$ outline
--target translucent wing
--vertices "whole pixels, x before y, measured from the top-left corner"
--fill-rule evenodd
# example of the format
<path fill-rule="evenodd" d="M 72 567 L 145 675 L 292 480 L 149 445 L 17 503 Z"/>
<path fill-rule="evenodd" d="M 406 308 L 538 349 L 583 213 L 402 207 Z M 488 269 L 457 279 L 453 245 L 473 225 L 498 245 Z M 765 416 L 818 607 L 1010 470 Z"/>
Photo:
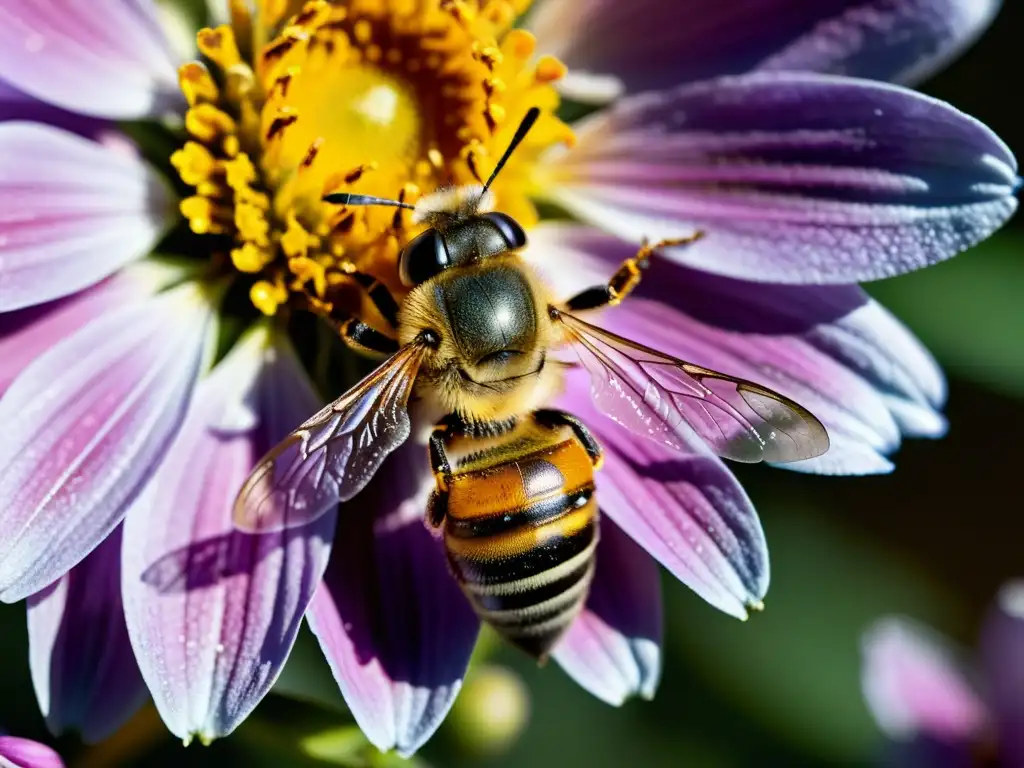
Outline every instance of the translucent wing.
<path fill-rule="evenodd" d="M 635 433 L 664 443 L 676 449 L 701 449 L 705 444 L 720 456 L 740 462 L 788 462 L 811 458 L 827 452 L 830 442 L 825 428 L 805 407 L 765 387 L 673 358 L 587 323 L 561 311 L 556 318 L 563 323 L 569 338 L 590 374 L 595 404 L 607 415 Z"/>
<path fill-rule="evenodd" d="M 399 351 L 340 398 L 306 421 L 261 459 L 240 490 L 234 505 L 234 523 L 238 529 L 253 532 L 264 532 L 303 525 L 318 518 L 339 502 L 349 500 L 365 487 L 387 455 L 406 440 L 411 432 L 407 404 L 423 352 L 419 345 L 409 345 Z"/>

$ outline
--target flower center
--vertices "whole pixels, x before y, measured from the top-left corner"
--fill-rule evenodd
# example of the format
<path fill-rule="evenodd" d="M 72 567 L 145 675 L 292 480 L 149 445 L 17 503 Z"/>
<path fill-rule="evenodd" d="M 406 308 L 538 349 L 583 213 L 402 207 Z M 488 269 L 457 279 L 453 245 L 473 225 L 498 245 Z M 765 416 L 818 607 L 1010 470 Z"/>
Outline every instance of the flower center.
<path fill-rule="evenodd" d="M 360 298 L 356 271 L 378 278 L 401 297 L 396 256 L 414 232 L 407 213 L 393 208 L 340 206 L 322 202 L 325 193 L 347 191 L 411 201 L 444 185 L 471 183 L 489 174 L 524 113 L 533 105 L 542 108 L 541 120 L 493 187 L 498 207 L 528 226 L 537 220 L 531 200 L 530 171 L 541 152 L 557 142 L 571 143 L 573 133 L 553 115 L 559 100 L 551 84 L 564 74 L 564 67 L 551 57 L 534 58 L 534 38 L 511 24 L 530 0 L 355 0 L 334 4 L 311 1 L 265 45 L 257 45 L 257 19 L 235 18 L 235 26 L 199 32 L 199 49 L 217 67 L 213 74 L 197 62 L 181 68 L 181 86 L 190 104 L 185 123 L 191 140 L 171 158 L 183 181 L 196 189 L 180 206 L 194 232 L 218 236 L 211 243 L 224 244 L 234 271 L 250 277 L 250 299 L 259 310 L 271 316 L 284 306 L 308 309 L 329 317 L 359 316 L 367 303 Z"/>

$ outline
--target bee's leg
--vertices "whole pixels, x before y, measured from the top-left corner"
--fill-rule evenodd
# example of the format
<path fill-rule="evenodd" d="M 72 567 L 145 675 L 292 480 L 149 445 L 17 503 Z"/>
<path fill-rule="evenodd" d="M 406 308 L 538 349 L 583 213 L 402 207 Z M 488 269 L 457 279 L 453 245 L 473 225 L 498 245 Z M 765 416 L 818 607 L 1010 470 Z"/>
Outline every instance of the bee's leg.
<path fill-rule="evenodd" d="M 356 318 L 350 318 L 338 324 L 338 332 L 345 344 L 355 351 L 372 356 L 393 354 L 399 350 L 399 343 L 394 339 L 389 337 Z"/>
<path fill-rule="evenodd" d="M 345 273 L 361 287 L 376 308 L 393 329 L 397 329 L 399 305 L 388 288 L 373 276 L 360 272 L 353 271 Z"/>
<path fill-rule="evenodd" d="M 635 256 L 625 260 L 606 285 L 596 286 L 585 290 L 568 300 L 564 306 L 567 311 L 580 311 L 600 308 L 606 306 L 615 306 L 628 297 L 640 282 L 642 272 L 648 265 L 650 257 L 653 252 L 662 248 L 690 244 L 701 238 L 704 234 L 699 231 L 690 237 L 664 240 L 653 243 L 644 242 Z"/>
<path fill-rule="evenodd" d="M 535 421 L 540 425 L 549 427 L 566 426 L 570 427 L 576 437 L 583 446 L 593 463 L 595 468 L 599 468 L 603 462 L 603 452 L 600 445 L 585 425 L 576 417 L 563 411 L 552 409 L 540 409 L 533 413 Z"/>
<path fill-rule="evenodd" d="M 447 417 L 435 425 L 430 436 L 428 446 L 431 467 L 436 483 L 436 487 L 429 500 L 427 512 L 427 522 L 434 528 L 440 527 L 447 513 L 448 501 L 448 491 L 452 477 L 452 472 L 445 445 L 447 439 L 453 436 L 459 429 L 459 422 L 451 417 Z"/>

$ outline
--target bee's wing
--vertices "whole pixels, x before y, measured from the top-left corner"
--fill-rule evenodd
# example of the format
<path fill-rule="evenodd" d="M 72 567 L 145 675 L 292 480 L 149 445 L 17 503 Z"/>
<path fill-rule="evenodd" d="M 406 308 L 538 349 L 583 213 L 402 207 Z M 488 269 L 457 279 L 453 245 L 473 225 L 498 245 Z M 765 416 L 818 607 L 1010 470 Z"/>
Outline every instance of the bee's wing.
<path fill-rule="evenodd" d="M 407 345 L 341 397 L 305 422 L 262 458 L 243 485 L 235 501 L 233 515 L 235 527 L 250 532 L 263 532 L 302 525 L 318 518 L 339 502 L 349 500 L 365 487 L 387 455 L 406 440 L 411 432 L 407 404 L 424 349 L 418 345 Z"/>
<path fill-rule="evenodd" d="M 824 426 L 809 411 L 793 401 L 763 386 L 673 358 L 587 323 L 561 311 L 556 317 L 563 323 L 570 341 L 590 374 L 595 404 L 607 415 L 635 433 L 667 444 L 675 448 L 694 447 L 695 435 L 720 456 L 740 462 L 787 462 L 812 458 L 828 451 L 829 439 Z"/>

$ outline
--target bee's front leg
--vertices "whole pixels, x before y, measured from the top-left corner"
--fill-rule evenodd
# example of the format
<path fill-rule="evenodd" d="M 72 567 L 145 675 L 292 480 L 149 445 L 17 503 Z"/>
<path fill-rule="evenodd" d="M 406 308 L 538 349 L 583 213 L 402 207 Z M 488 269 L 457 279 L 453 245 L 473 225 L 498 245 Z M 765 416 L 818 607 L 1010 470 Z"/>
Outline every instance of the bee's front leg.
<path fill-rule="evenodd" d="M 357 318 L 350 318 L 338 324 L 338 333 L 344 343 L 350 348 L 359 353 L 371 356 L 386 355 L 391 355 L 399 350 L 399 344 L 396 340 L 376 330 Z"/>
<path fill-rule="evenodd" d="M 703 237 L 703 232 L 699 231 L 689 237 L 663 240 L 653 243 L 644 242 L 635 256 L 625 260 L 607 284 L 586 289 L 571 298 L 564 304 L 564 308 L 569 312 L 588 310 L 617 305 L 630 295 L 640 282 L 643 270 L 647 268 L 651 254 L 662 248 L 690 244 Z"/>

